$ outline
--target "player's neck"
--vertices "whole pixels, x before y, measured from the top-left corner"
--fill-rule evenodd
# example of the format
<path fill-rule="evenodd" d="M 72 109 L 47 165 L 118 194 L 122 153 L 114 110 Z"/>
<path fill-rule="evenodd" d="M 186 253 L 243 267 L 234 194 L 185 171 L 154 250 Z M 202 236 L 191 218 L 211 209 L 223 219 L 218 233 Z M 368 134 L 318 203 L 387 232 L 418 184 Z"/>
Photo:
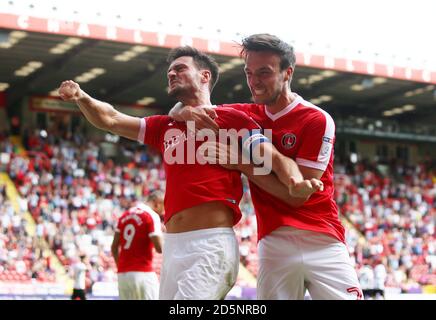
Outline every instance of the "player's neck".
<path fill-rule="evenodd" d="M 286 91 L 279 95 L 276 100 L 272 103 L 267 104 L 266 107 L 271 114 L 273 114 L 277 113 L 281 111 L 291 104 L 296 98 L 296 95 L 292 92 L 290 90 L 286 90 Z"/>
<path fill-rule="evenodd" d="M 211 105 L 210 96 L 210 94 L 203 91 L 199 91 L 190 96 L 184 97 L 178 100 L 181 101 L 186 107 L 186 105 L 191 106 L 210 105 Z"/>

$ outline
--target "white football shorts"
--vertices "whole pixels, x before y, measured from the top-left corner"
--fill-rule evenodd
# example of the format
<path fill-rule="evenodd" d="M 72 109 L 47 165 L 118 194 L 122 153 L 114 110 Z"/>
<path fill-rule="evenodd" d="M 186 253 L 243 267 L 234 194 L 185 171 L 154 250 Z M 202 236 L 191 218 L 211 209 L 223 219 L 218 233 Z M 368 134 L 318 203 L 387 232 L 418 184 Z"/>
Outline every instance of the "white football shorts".
<path fill-rule="evenodd" d="M 238 242 L 232 228 L 212 228 L 180 233 L 164 233 L 163 258 L 161 271 L 159 299 L 164 300 L 216 300 L 223 299 L 236 282 L 239 266 L 239 253 Z"/>
<path fill-rule="evenodd" d="M 331 237 L 321 233 L 288 227 L 280 227 L 267 236 L 260 240 L 258 247 L 259 263 L 257 294 L 258 300 L 304 300 L 306 288 L 313 300 L 351 300 L 362 299 L 362 293 L 356 272 L 352 264 L 347 248 L 345 244 Z"/>
<path fill-rule="evenodd" d="M 155 272 L 124 272 L 122 273 L 118 273 L 118 282 L 119 296 L 120 300 L 157 300 L 159 292 L 159 281 Z"/>

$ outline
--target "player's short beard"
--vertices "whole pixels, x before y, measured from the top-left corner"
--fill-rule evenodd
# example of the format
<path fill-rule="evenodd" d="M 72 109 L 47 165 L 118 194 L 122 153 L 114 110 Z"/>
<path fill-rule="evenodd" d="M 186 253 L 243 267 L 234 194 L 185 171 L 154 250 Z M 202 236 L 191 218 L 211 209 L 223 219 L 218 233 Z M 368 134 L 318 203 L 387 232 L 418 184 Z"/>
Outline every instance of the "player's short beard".
<path fill-rule="evenodd" d="M 187 93 L 188 88 L 184 87 L 177 87 L 172 90 L 169 90 L 168 93 L 169 97 L 176 99 L 178 99 L 178 100 L 182 97 L 186 96 L 186 91 Z"/>
<path fill-rule="evenodd" d="M 189 98 L 192 97 L 193 93 L 196 92 L 195 87 L 190 85 L 186 85 L 184 86 L 178 86 L 176 87 L 172 90 L 168 90 L 168 96 L 179 101 L 183 101 L 185 98 Z"/>
<path fill-rule="evenodd" d="M 267 105 L 274 104 L 277 100 L 279 97 L 281 93 L 278 89 L 277 91 L 274 92 L 274 94 L 266 98 L 258 100 L 256 99 L 254 99 L 254 102 L 258 104 L 263 104 Z M 254 94 L 253 97 L 255 97 Z"/>

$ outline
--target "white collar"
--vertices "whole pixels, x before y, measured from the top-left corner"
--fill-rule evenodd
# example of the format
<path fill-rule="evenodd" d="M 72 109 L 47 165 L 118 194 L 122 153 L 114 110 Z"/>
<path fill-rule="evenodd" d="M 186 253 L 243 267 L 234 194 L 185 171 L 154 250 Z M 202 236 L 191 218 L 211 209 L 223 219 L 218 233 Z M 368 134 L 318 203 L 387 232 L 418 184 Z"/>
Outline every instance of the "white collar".
<path fill-rule="evenodd" d="M 297 105 L 303 101 L 303 98 L 300 96 L 296 94 L 294 94 L 295 96 L 295 98 L 293 102 L 286 107 L 280 111 L 274 114 L 270 113 L 268 110 L 266 105 L 264 106 L 266 115 L 272 120 L 274 121 L 288 113 L 294 109 Z"/>

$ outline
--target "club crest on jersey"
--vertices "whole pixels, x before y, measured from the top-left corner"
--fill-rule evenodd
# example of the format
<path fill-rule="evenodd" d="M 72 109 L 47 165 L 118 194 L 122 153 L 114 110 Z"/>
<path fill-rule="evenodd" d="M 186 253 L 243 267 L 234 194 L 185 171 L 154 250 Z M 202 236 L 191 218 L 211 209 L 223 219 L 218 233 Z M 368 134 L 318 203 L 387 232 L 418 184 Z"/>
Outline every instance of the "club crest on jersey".
<path fill-rule="evenodd" d="M 296 138 L 295 134 L 291 133 L 284 134 L 281 140 L 282 146 L 286 149 L 290 149 L 294 146 L 296 142 Z"/>

